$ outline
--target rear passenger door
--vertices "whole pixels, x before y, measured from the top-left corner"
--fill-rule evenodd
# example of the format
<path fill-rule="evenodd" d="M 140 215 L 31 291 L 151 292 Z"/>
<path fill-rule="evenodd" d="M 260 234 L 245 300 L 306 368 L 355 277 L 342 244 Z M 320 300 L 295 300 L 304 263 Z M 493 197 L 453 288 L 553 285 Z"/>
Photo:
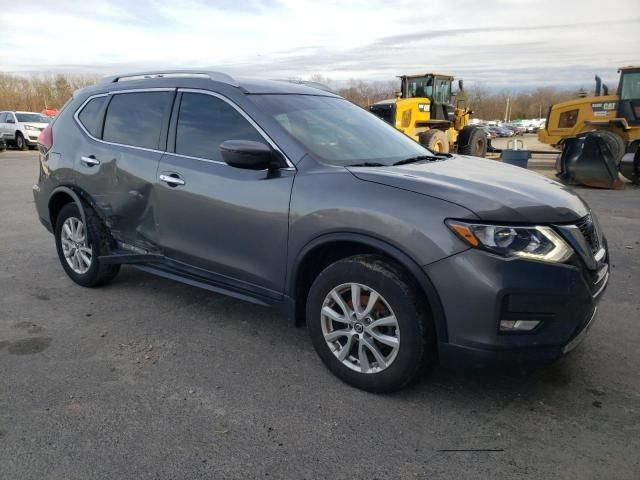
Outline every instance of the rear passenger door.
<path fill-rule="evenodd" d="M 225 285 L 269 296 L 279 296 L 283 290 L 287 246 L 289 201 L 295 170 L 284 163 L 282 169 L 257 171 L 231 167 L 223 161 L 219 147 L 224 140 L 251 140 L 274 145 L 241 109 L 222 96 L 205 92 L 179 91 L 171 124 L 167 153 L 162 158 L 158 173 L 159 179 L 176 178 L 176 182 L 160 180 L 157 192 L 157 213 L 161 227 L 161 243 L 167 256 Z"/>
<path fill-rule="evenodd" d="M 77 186 L 89 194 L 115 237 L 122 242 L 148 250 L 154 250 L 157 239 L 156 217 L 150 205 L 152 190 L 155 183 L 158 164 L 166 144 L 166 132 L 176 89 L 155 89 L 142 91 L 114 92 L 89 99 L 79 111 L 76 117 L 89 139 L 79 147 L 75 161 L 77 176 Z"/>

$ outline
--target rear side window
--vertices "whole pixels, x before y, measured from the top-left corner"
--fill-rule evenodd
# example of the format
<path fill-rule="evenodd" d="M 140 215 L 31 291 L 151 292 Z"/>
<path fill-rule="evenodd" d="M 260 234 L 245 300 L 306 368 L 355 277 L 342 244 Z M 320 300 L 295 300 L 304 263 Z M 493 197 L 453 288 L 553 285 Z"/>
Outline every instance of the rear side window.
<path fill-rule="evenodd" d="M 116 94 L 108 105 L 103 132 L 103 140 L 105 141 L 127 145 L 154 149 L 158 149 L 163 124 L 170 110 L 174 92 L 166 92 L 147 92 Z"/>
<path fill-rule="evenodd" d="M 226 102 L 216 97 L 210 95 L 193 93 L 184 93 L 181 102 L 177 124 L 175 153 L 201 158 L 223 161 L 219 148 L 220 144 L 227 140 L 251 140 L 265 143 L 264 139 L 256 129 L 236 110 Z"/>
<path fill-rule="evenodd" d="M 104 104 L 107 98 L 106 96 L 92 98 L 83 108 L 78 116 L 79 121 L 90 134 L 95 137 L 100 137 L 99 131 L 97 131 L 100 124 L 100 120 L 99 115 Z"/>

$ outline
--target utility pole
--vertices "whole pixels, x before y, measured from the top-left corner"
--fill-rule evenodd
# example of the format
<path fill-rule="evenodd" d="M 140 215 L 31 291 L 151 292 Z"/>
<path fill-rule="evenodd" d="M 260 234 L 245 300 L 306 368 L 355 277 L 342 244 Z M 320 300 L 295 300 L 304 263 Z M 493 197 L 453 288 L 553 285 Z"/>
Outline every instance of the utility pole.
<path fill-rule="evenodd" d="M 508 120 L 510 105 L 510 95 L 508 95 L 506 100 L 506 104 L 504 118 L 504 119 L 505 124 Z"/>

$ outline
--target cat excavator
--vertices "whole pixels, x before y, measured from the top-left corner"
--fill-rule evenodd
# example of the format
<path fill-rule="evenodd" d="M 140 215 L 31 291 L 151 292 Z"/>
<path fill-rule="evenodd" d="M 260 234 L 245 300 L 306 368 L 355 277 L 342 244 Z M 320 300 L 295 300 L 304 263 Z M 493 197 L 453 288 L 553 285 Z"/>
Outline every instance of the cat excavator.
<path fill-rule="evenodd" d="M 428 73 L 417 75 L 407 75 L 399 76 L 401 82 L 400 91 L 396 93 L 396 98 L 375 103 L 369 107 L 370 111 L 436 153 L 445 153 L 454 152 L 462 154 L 485 157 L 489 143 L 485 133 L 481 128 L 469 124 L 469 117 L 472 111 L 468 109 L 462 100 L 458 100 L 454 106 L 456 94 L 452 92 L 453 75 L 438 73 Z M 463 91 L 463 82 L 459 79 L 458 84 L 459 91 Z"/>

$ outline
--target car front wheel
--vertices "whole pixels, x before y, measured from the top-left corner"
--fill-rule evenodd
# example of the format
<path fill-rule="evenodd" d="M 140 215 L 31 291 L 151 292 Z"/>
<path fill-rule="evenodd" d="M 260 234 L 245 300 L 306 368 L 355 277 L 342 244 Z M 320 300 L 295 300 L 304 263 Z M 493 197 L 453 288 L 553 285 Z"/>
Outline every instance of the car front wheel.
<path fill-rule="evenodd" d="M 400 389 L 417 379 L 425 368 L 433 363 L 435 356 L 434 329 L 427 305 L 414 282 L 394 263 L 381 257 L 370 255 L 360 255 L 334 262 L 318 275 L 310 290 L 307 302 L 307 324 L 315 349 L 327 367 L 342 380 L 358 388 L 375 392 L 387 392 Z"/>
<path fill-rule="evenodd" d="M 27 149 L 28 148 L 25 140 L 23 136 L 19 131 L 16 135 L 15 140 L 16 147 L 17 149 L 22 151 Z"/>

